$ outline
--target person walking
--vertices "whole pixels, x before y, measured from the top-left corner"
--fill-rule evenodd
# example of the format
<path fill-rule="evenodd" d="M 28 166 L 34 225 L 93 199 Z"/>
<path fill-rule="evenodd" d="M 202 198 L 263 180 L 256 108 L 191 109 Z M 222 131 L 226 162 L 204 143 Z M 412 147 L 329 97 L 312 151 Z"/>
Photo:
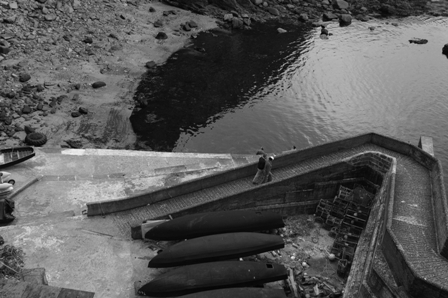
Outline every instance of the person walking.
<path fill-rule="evenodd" d="M 257 152 L 257 155 L 261 155 L 258 161 L 257 167 L 257 171 L 255 176 L 253 179 L 252 183 L 256 185 L 263 183 L 264 179 L 264 171 L 266 164 L 267 159 L 267 155 L 263 150 L 263 148 Z"/>
<path fill-rule="evenodd" d="M 272 181 L 273 178 L 271 170 L 272 168 L 272 163 L 275 157 L 271 156 L 267 159 L 264 170 L 264 179 L 262 183 L 266 183 Z"/>
<path fill-rule="evenodd" d="M 257 185 L 265 183 L 272 181 L 272 175 L 271 171 L 272 167 L 272 162 L 275 158 L 273 156 L 267 157 L 267 154 L 263 152 L 261 157 L 259 159 L 257 166 L 257 172 L 252 182 L 253 184 Z"/>

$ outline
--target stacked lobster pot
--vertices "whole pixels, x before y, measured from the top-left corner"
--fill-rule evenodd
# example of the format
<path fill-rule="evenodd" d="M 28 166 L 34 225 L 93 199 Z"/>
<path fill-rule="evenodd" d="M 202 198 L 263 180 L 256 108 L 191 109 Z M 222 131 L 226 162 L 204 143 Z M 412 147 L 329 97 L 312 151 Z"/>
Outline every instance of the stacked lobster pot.
<path fill-rule="evenodd" d="M 366 190 L 360 185 L 355 185 L 353 190 L 343 186 L 340 186 L 337 196 L 332 200 L 320 200 L 316 210 L 316 221 L 321 222 L 326 229 L 330 230 L 330 235 L 335 238 L 334 242 L 331 249 L 331 253 L 335 255 L 338 260 L 338 275 L 343 276 L 348 274 L 354 257 L 358 242 L 367 223 L 374 195 Z"/>

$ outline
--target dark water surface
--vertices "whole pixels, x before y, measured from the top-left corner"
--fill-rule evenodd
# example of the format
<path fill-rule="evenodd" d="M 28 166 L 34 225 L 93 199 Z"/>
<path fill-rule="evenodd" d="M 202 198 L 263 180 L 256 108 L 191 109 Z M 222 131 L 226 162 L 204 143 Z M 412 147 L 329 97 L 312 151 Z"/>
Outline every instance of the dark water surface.
<path fill-rule="evenodd" d="M 377 132 L 416 144 L 421 135 L 433 136 L 436 153 L 448 170 L 448 58 L 441 54 L 443 45 L 448 42 L 448 18 L 413 18 L 387 21 L 399 24 L 394 26 L 383 21 L 356 23 L 342 29 L 335 23 L 327 27 L 334 35 L 327 40 L 319 38 L 320 29 L 281 26 L 289 33 L 278 34 L 275 27 L 264 25 L 251 30 L 229 35 L 218 33 L 201 34 L 191 47 L 205 48 L 205 53 L 192 50 L 183 50 L 170 58 L 166 64 L 143 80 L 135 96 L 146 99 L 145 108 L 135 110 L 131 120 L 141 142 L 153 150 L 220 153 L 253 153 L 261 146 L 272 153 L 290 149 L 292 145 L 303 148 L 368 132 Z M 429 39 L 426 45 L 409 44 L 408 40 L 415 37 Z M 374 31 L 369 30 L 370 25 L 375 27 Z"/>

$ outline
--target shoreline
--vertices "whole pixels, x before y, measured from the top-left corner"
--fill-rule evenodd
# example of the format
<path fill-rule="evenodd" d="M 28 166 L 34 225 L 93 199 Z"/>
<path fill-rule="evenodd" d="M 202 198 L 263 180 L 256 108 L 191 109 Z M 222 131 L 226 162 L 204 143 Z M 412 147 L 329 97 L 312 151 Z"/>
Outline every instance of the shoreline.
<path fill-rule="evenodd" d="M 110 149 L 135 149 L 137 139 L 129 119 L 136 104 L 133 97 L 144 73 L 148 70 L 145 63 L 153 61 L 155 65 L 162 65 L 172 54 L 186 45 L 192 36 L 200 32 L 220 27 L 228 28 L 250 27 L 250 21 L 288 20 L 282 9 L 289 9 L 288 15 L 296 15 L 296 20 L 305 18 L 298 9 L 307 9 L 311 11 L 309 20 L 301 22 L 310 24 L 317 20 L 312 15 L 320 15 L 318 24 L 322 23 L 322 13 L 327 10 L 318 5 L 310 6 L 299 3 L 293 9 L 286 4 L 278 7 L 282 14 L 278 17 L 268 10 L 250 16 L 233 11 L 229 18 L 228 12 L 218 9 L 203 15 L 159 2 L 148 2 L 144 0 L 131 0 L 91 2 L 75 0 L 42 0 L 29 2 L 21 0 L 9 0 L 0 4 L 4 25 L 0 30 L 0 145 L 4 147 L 23 146 L 27 132 L 34 131 L 44 134 L 48 140 L 43 147 L 95 148 Z M 441 13 L 447 12 L 448 5 L 430 2 L 427 8 L 437 6 Z M 167 39 L 156 39 L 159 32 L 167 33 Z M 94 82 L 103 82 L 105 86 L 98 88 L 91 87 Z M 198 26 L 185 28 L 185 24 L 191 21 Z M 374 14 L 365 13 L 369 19 L 374 19 Z M 354 11 L 353 18 L 358 19 Z"/>

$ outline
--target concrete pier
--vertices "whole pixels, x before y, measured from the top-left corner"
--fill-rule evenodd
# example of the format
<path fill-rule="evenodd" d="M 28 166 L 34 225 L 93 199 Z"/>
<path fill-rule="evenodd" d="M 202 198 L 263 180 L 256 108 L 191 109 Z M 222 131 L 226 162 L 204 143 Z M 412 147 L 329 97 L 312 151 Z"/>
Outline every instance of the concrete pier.
<path fill-rule="evenodd" d="M 116 199 L 161 188 L 206 175 L 233 168 L 256 160 L 256 156 L 216 154 L 171 153 L 118 150 L 71 149 L 36 149 L 36 157 L 5 170 L 16 180 L 15 190 L 22 190 L 12 198 L 16 201 L 15 220 L 10 226 L 0 227 L 0 235 L 4 237 L 6 243 L 22 248 L 25 253 L 25 268 L 45 268 L 48 284 L 52 286 L 94 292 L 96 298 L 135 298 L 134 283 L 139 278 L 149 279 L 147 264 L 152 252 L 143 241 L 132 241 L 130 231 L 126 236 L 116 228 L 113 217 L 88 217 L 83 214 L 88 202 Z M 8 291 L 8 298 L 17 298 L 11 295 Z M 0 288 L 0 297 L 4 294 Z M 22 297 L 19 292 L 16 297 Z"/>

